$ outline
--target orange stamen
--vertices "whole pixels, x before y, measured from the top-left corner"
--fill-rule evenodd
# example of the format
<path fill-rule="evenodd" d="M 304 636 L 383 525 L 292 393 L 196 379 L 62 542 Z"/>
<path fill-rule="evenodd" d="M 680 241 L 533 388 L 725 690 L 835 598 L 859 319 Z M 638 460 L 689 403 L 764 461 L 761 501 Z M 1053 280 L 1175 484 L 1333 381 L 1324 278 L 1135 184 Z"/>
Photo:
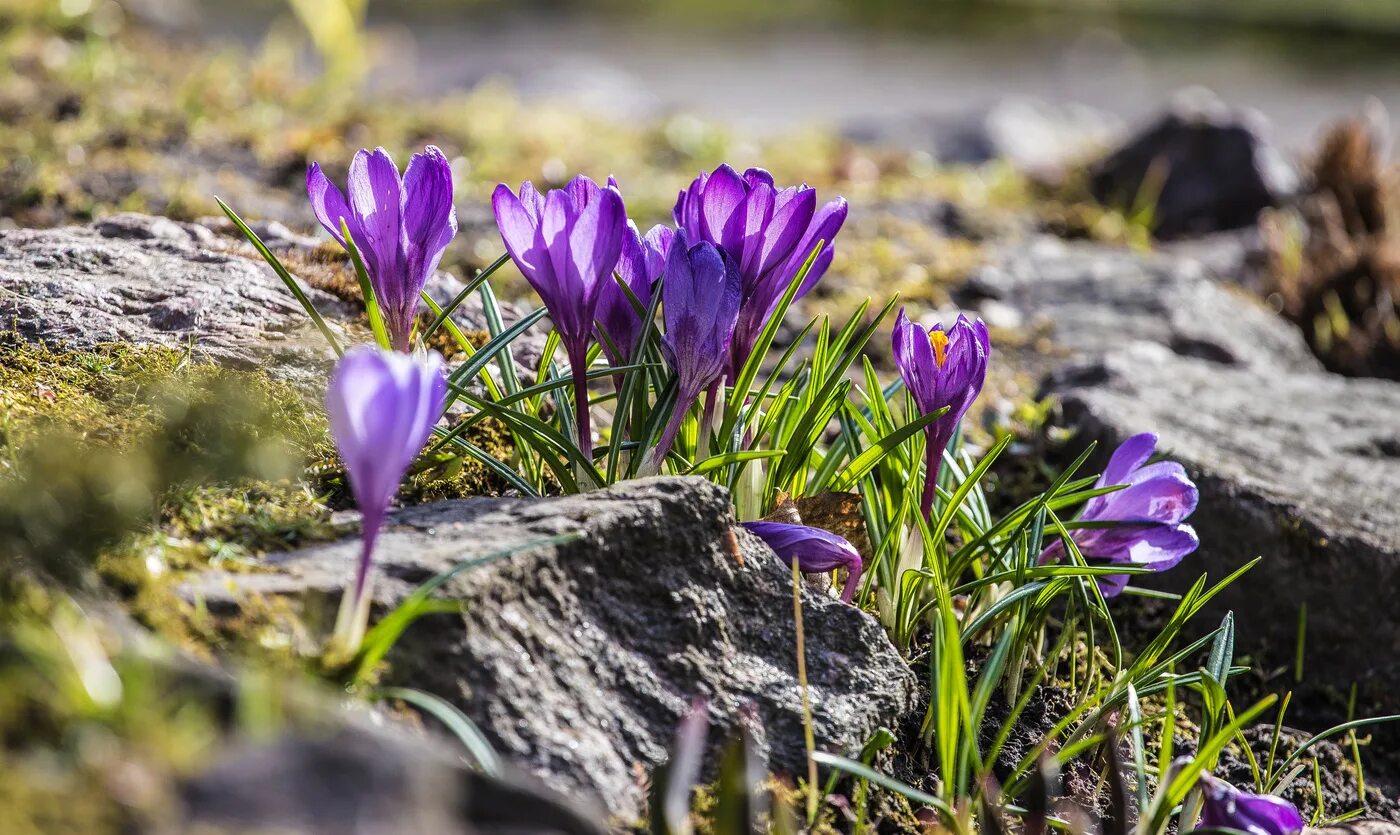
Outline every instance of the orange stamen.
<path fill-rule="evenodd" d="M 946 350 L 949 340 L 946 334 L 940 330 L 933 330 L 929 332 L 929 340 L 935 354 L 936 364 L 941 368 L 945 363 L 947 357 Z"/>

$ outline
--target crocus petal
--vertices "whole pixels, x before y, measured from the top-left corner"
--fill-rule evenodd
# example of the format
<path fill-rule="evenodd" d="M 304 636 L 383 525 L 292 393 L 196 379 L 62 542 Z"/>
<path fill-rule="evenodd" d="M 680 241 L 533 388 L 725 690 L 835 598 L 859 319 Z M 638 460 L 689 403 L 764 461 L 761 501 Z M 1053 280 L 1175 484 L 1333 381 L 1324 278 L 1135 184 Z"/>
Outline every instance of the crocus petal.
<path fill-rule="evenodd" d="M 688 229 L 693 234 L 698 234 L 699 238 L 723 247 L 736 261 L 742 258 L 742 229 L 731 227 L 730 220 L 745 200 L 747 192 L 746 184 L 734 170 L 726 165 L 721 165 L 709 177 L 704 189 L 700 206 L 701 230 Z"/>
<path fill-rule="evenodd" d="M 453 183 L 450 163 L 436 146 L 428 146 L 423 154 L 413 154 L 404 176 L 404 229 L 410 273 L 420 288 L 436 268 L 446 247 L 458 230 L 453 199 Z"/>
<path fill-rule="evenodd" d="M 340 189 L 326 177 L 318 163 L 312 162 L 308 168 L 306 180 L 308 194 L 313 211 L 318 221 L 334 239 L 344 247 L 345 243 L 341 228 L 341 221 L 343 218 L 350 229 L 352 237 L 361 237 L 358 233 L 358 222 Z"/>
<path fill-rule="evenodd" d="M 393 285 L 403 284 L 404 251 L 402 229 L 402 183 L 395 163 L 382 147 L 372 152 L 362 150 L 356 154 L 349 170 L 349 203 L 356 216 L 364 245 L 362 254 L 377 294 L 383 297 L 401 296 L 401 288 Z"/>
<path fill-rule="evenodd" d="M 743 523 L 743 527 L 758 536 L 782 559 L 790 565 L 795 562 L 800 570 L 807 573 L 823 573 L 842 566 L 850 571 L 841 596 L 844 602 L 851 602 L 858 587 L 863 565 L 859 552 L 845 538 L 818 528 L 791 524 L 759 521 Z"/>
<path fill-rule="evenodd" d="M 1154 433 L 1142 433 L 1128 438 L 1115 450 L 1100 478 L 1097 486 L 1107 486 L 1127 483 L 1130 474 L 1148 461 L 1154 452 L 1159 437 Z"/>
<path fill-rule="evenodd" d="M 819 241 L 825 242 L 822 252 L 804 279 L 796 297 L 801 298 L 814 287 L 824 275 L 834 253 L 833 242 L 848 216 L 848 203 L 843 197 L 826 204 L 815 213 L 807 233 L 794 250 L 785 271 L 790 277 L 797 273 Z"/>
<path fill-rule="evenodd" d="M 1272 795 L 1263 795 L 1246 792 L 1210 775 L 1201 775 L 1204 802 L 1200 822 L 1202 828 L 1234 829 L 1253 835 L 1299 835 L 1306 823 L 1297 808 L 1282 798 Z"/>
<path fill-rule="evenodd" d="M 689 239 L 684 231 L 678 231 L 673 238 L 667 261 L 663 289 L 665 332 L 662 343 L 663 353 L 676 372 L 682 397 L 692 399 L 723 372 L 740 302 L 741 282 L 737 268 L 728 253 L 705 241 L 688 247 Z"/>
<path fill-rule="evenodd" d="M 632 222 L 628 221 L 616 270 L 617 275 L 644 309 L 651 305 L 653 287 L 662 274 L 674 231 L 667 226 L 657 225 L 643 237 Z M 604 278 L 595 315 L 599 328 L 608 338 L 599 340 L 611 364 L 620 365 L 628 359 L 642 332 L 642 318 L 617 281 Z"/>

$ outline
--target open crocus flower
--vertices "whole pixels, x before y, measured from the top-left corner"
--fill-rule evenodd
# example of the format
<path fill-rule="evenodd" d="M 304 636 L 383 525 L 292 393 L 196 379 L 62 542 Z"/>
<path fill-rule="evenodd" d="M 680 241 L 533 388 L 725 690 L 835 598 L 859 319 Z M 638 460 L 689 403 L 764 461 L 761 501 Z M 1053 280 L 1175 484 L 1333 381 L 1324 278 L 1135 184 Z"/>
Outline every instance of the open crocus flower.
<path fill-rule="evenodd" d="M 894 359 L 903 380 L 921 414 L 929 414 L 945 408 L 946 412 L 926 427 L 926 480 L 921 502 L 921 511 L 927 517 L 931 511 L 943 455 L 963 416 L 983 388 L 990 354 L 990 342 L 987 328 L 981 320 L 970 320 L 961 313 L 953 326 L 945 331 L 941 324 L 929 329 L 910 321 L 902 308 L 897 317 L 892 339 Z"/>
<path fill-rule="evenodd" d="M 592 447 L 587 388 L 587 353 L 601 291 L 614 282 L 612 275 L 622 249 L 627 220 L 622 197 L 613 185 L 601 187 L 585 176 L 578 176 L 563 188 L 541 195 L 528 180 L 521 185 L 519 197 L 505 184 L 498 185 L 491 201 L 501 236 L 512 259 L 545 304 L 571 366 L 574 384 L 579 447 L 585 458 L 591 458 Z"/>
<path fill-rule="evenodd" d="M 621 254 L 616 266 L 616 273 L 645 309 L 651 304 L 654 285 L 661 277 L 674 232 L 671 228 L 657 224 L 643 237 L 636 226 L 629 221 L 622 241 Z M 631 301 L 616 280 L 605 281 L 600 292 L 595 316 L 600 336 L 599 341 L 611 365 L 619 366 L 627 363 L 643 332 L 643 321 Z"/>
<path fill-rule="evenodd" d="M 848 575 L 840 598 L 845 602 L 851 603 L 858 587 L 863 567 L 860 553 L 844 538 L 824 530 L 802 525 L 773 522 L 756 521 L 743 523 L 743 527 L 758 536 L 782 559 L 790 565 L 795 561 L 803 573 L 821 573 L 844 567 L 848 569 Z"/>
<path fill-rule="evenodd" d="M 333 641 L 338 648 L 353 652 L 362 640 L 368 614 L 368 584 L 374 548 L 388 509 L 409 466 L 413 463 L 442 413 L 446 391 L 442 359 L 436 352 L 412 355 L 383 351 L 373 347 L 358 347 L 347 352 L 338 363 L 330 379 L 325 401 L 332 435 L 345 466 L 349 483 L 362 517 L 362 550 L 353 582 L 342 601 Z"/>
<path fill-rule="evenodd" d="M 1200 780 L 1204 803 L 1199 824 L 1200 828 L 1233 829 L 1253 835 L 1297 835 L 1302 832 L 1305 823 L 1298 809 L 1290 802 L 1274 795 L 1261 795 L 1243 791 L 1209 774 L 1202 774 Z"/>
<path fill-rule="evenodd" d="M 423 286 L 438 266 L 445 249 L 457 232 L 450 164 L 437 147 L 429 145 L 422 154 L 413 155 L 402 179 L 394 162 L 384 149 L 358 151 L 350 165 L 348 180 L 349 201 L 313 161 L 307 172 L 307 188 L 314 213 L 321 224 L 342 246 L 346 245 L 340 224 L 343 219 L 360 254 L 382 310 L 391 341 L 400 351 L 407 351 Z"/>
<path fill-rule="evenodd" d="M 682 230 L 675 233 L 667 259 L 662 294 L 665 330 L 661 346 L 665 358 L 678 375 L 678 394 L 673 410 L 659 442 L 644 468 L 643 473 L 658 473 L 685 416 L 702 392 L 724 372 L 726 353 L 733 334 L 740 301 L 740 279 L 734 260 L 714 245 L 703 241 L 691 245 L 689 236 Z"/>
<path fill-rule="evenodd" d="M 1116 449 L 1095 486 L 1100 488 L 1126 484 L 1124 489 L 1089 499 L 1079 517 L 1081 521 L 1119 523 L 1113 526 L 1081 529 L 1071 533 L 1075 543 L 1088 563 L 1146 566 L 1159 571 L 1173 567 L 1198 547 L 1199 541 L 1195 531 L 1183 521 L 1196 509 L 1199 492 L 1180 463 L 1169 461 L 1146 464 L 1155 452 L 1157 436 L 1149 432 L 1129 437 Z M 1125 575 L 1108 575 L 1097 578 L 1105 597 L 1117 595 L 1126 587 L 1129 577 Z M 1065 553 L 1064 543 L 1058 540 L 1043 550 L 1039 562 L 1044 564 L 1061 560 Z"/>
<path fill-rule="evenodd" d="M 743 283 L 741 312 L 730 351 L 729 372 L 731 380 L 737 377 L 759 334 L 792 280 L 820 240 L 826 242 L 795 296 L 802 297 L 822 278 L 834 255 L 832 242 L 847 216 L 847 202 L 840 198 L 817 208 L 815 189 L 806 186 L 778 189 L 768 171 L 752 167 L 742 175 L 726 164 L 709 173 L 702 172 L 678 198 L 673 215 L 678 226 L 689 234 L 692 241 L 706 241 L 724 249 L 737 264 Z"/>

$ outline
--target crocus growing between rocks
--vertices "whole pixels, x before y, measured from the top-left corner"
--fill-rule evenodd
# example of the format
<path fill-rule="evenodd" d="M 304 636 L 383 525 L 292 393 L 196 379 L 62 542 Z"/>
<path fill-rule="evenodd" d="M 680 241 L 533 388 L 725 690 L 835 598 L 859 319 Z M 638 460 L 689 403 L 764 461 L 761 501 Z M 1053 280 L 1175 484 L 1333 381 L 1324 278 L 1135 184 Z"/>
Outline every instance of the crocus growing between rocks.
<path fill-rule="evenodd" d="M 457 231 L 450 164 L 440 150 L 430 144 L 423 153 L 413 155 L 402 178 L 394 162 L 384 149 L 358 151 L 350 165 L 348 180 L 349 201 L 313 161 L 307 172 L 307 189 L 316 219 L 344 247 L 341 223 L 343 218 L 362 259 L 382 311 L 391 342 L 399 350 L 407 352 L 422 288 L 439 263 L 443 252 Z"/>
<path fill-rule="evenodd" d="M 753 348 L 755 341 L 790 283 L 820 240 L 826 242 L 796 294 L 800 298 L 821 279 L 835 255 L 832 242 L 847 216 L 847 203 L 842 197 L 817 208 L 815 189 L 805 186 L 778 189 L 768 171 L 752 167 L 741 175 L 726 164 L 709 173 L 702 172 L 679 196 L 674 209 L 675 223 L 695 241 L 705 241 L 721 247 L 734 259 L 742 278 L 741 311 L 730 350 L 729 377 L 735 380 Z"/>
<path fill-rule="evenodd" d="M 519 197 L 505 184 L 497 185 L 492 202 L 497 225 L 510 256 L 545 304 L 572 368 L 579 447 L 585 458 L 591 458 L 592 447 L 587 388 L 587 353 L 601 291 L 615 280 L 611 277 L 622 250 L 627 220 L 622 197 L 613 185 L 601 186 L 581 175 L 564 187 L 541 195 L 528 180 L 521 185 Z"/>
<path fill-rule="evenodd" d="M 1117 564 L 1149 567 L 1159 571 L 1173 567 L 1197 548 L 1199 541 L 1192 527 L 1183 522 L 1197 507 L 1198 490 L 1179 463 L 1168 461 L 1146 464 L 1155 451 L 1157 436 L 1150 432 L 1129 437 L 1116 449 L 1095 487 L 1127 485 L 1124 489 L 1090 499 L 1078 518 L 1082 521 L 1119 523 L 1113 526 L 1081 529 L 1071 533 L 1076 545 L 1089 564 Z M 1129 575 L 1106 575 L 1097 578 L 1104 596 L 1116 596 L 1126 587 Z M 1065 553 L 1064 542 L 1057 540 L 1041 552 L 1040 564 L 1061 560 Z"/>
<path fill-rule="evenodd" d="M 740 278 L 734 260 L 717 247 L 705 241 L 692 244 L 685 230 L 675 232 L 666 263 L 662 296 L 665 330 L 661 345 L 663 354 L 678 377 L 678 394 L 673 410 L 660 440 L 643 469 L 644 474 L 658 472 L 686 414 L 702 392 L 723 373 L 726 354 L 734 329 L 740 301 Z"/>
<path fill-rule="evenodd" d="M 953 326 L 945 331 L 941 323 L 929 329 L 910 321 L 902 308 L 897 317 L 892 339 L 895 363 L 920 413 L 929 414 L 945 408 L 947 412 L 925 427 L 926 445 L 926 479 L 921 501 L 921 511 L 927 518 L 931 511 L 943 455 L 963 416 L 983 388 L 990 354 L 990 343 L 987 328 L 981 320 L 970 320 L 961 313 Z"/>
<path fill-rule="evenodd" d="M 345 591 L 332 643 L 346 651 L 354 651 L 362 640 L 368 615 L 368 587 L 374 547 L 389 506 L 407 470 L 422 449 L 432 429 L 442 413 L 446 391 L 442 359 L 436 352 L 411 355 L 384 351 L 373 347 L 358 347 L 347 352 L 338 363 L 330 379 L 326 397 L 326 406 L 332 435 L 345 465 L 349 483 L 362 517 L 362 549 L 353 584 Z"/>
<path fill-rule="evenodd" d="M 744 527 L 762 539 L 782 559 L 790 565 L 795 561 L 803 573 L 824 573 L 839 567 L 848 568 L 848 575 L 840 598 L 845 602 L 852 602 L 862 573 L 862 560 L 858 551 L 844 538 L 824 530 L 803 525 L 773 522 L 756 521 L 743 523 Z"/>
<path fill-rule="evenodd" d="M 1253 835 L 1297 835 L 1303 830 L 1305 823 L 1298 809 L 1288 801 L 1273 795 L 1260 795 L 1240 790 L 1232 785 L 1209 774 L 1201 774 L 1200 783 L 1203 794 L 1203 804 L 1199 827 L 1204 828 L 1218 828 L 1238 830 Z"/>
<path fill-rule="evenodd" d="M 616 266 L 616 272 L 645 310 L 651 304 L 654 286 L 661 277 L 674 232 L 671 228 L 660 225 L 653 227 L 644 237 L 630 220 L 622 240 L 621 254 Z M 615 278 L 605 281 L 600 292 L 595 316 L 600 336 L 599 341 L 611 365 L 619 366 L 627 363 L 643 332 L 642 317 Z"/>

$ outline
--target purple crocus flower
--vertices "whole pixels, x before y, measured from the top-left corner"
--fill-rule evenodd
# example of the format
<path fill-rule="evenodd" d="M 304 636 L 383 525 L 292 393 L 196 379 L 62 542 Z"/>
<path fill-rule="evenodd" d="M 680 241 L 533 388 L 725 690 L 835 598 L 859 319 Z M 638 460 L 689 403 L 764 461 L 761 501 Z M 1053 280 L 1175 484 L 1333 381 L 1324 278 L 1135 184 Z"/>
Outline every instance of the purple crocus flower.
<path fill-rule="evenodd" d="M 1150 432 L 1129 437 L 1116 449 L 1096 484 L 1097 488 L 1126 485 L 1124 489 L 1089 499 L 1078 518 L 1083 521 L 1120 523 L 1115 526 L 1075 530 L 1072 534 L 1075 543 L 1088 563 L 1146 566 L 1159 571 L 1173 567 L 1198 547 L 1199 540 L 1192 527 L 1183 522 L 1197 507 L 1198 491 L 1180 463 L 1169 461 L 1146 464 L 1155 452 L 1157 436 Z M 1127 586 L 1128 575 L 1098 576 L 1098 582 L 1105 596 L 1116 596 Z M 1044 564 L 1061 560 L 1066 552 L 1063 541 L 1057 540 L 1042 551 L 1039 561 Z"/>
<path fill-rule="evenodd" d="M 438 148 L 429 144 L 423 153 L 413 155 L 402 178 L 391 156 L 382 148 L 358 151 L 350 165 L 348 180 L 349 201 L 313 161 L 307 171 L 307 188 L 314 213 L 323 227 L 344 247 L 341 223 L 343 219 L 361 256 L 383 314 L 392 343 L 398 350 L 407 351 L 417 312 L 421 289 L 438 266 L 444 251 L 457 231 L 450 164 Z"/>
<path fill-rule="evenodd" d="M 326 407 L 333 439 L 345 464 L 349 483 L 362 517 L 362 550 L 353 585 L 347 591 L 335 632 L 349 650 L 355 648 L 363 631 L 364 606 L 374 547 L 388 509 L 407 470 L 422 449 L 435 423 L 442 414 L 446 391 L 442 359 L 436 352 L 414 355 L 384 351 L 375 347 L 363 346 L 347 351 L 333 371 L 326 395 Z"/>
<path fill-rule="evenodd" d="M 718 247 L 703 241 L 691 245 L 689 236 L 683 229 L 675 233 L 667 258 L 662 294 L 665 329 L 661 345 L 662 352 L 678 377 L 678 395 L 669 420 L 644 472 L 657 472 L 669 451 L 684 417 L 703 391 L 722 375 L 740 304 L 741 280 L 733 259 Z"/>
<path fill-rule="evenodd" d="M 895 363 L 920 413 L 927 414 L 946 408 L 947 412 L 925 427 L 926 445 L 926 480 L 921 502 L 921 511 L 927 518 L 931 511 L 943 455 L 965 413 L 983 388 L 991 349 L 987 328 L 981 320 L 970 320 L 961 313 L 953 326 L 945 331 L 941 323 L 930 330 L 910 321 L 901 308 L 893 331 L 892 344 Z"/>
<path fill-rule="evenodd" d="M 839 567 L 848 568 L 848 575 L 840 598 L 845 602 L 852 602 L 864 567 L 858 551 L 846 539 L 822 529 L 802 525 L 772 522 L 757 521 L 743 523 L 743 527 L 758 536 L 782 559 L 790 565 L 795 561 L 802 572 L 809 573 L 824 573 Z"/>
<path fill-rule="evenodd" d="M 721 247 L 735 260 L 743 280 L 741 312 L 730 351 L 729 377 L 736 379 L 766 321 L 770 319 L 787 286 L 820 240 L 826 243 L 796 294 L 797 299 L 806 294 L 823 276 L 834 255 L 832 242 L 847 216 L 847 203 L 842 197 L 817 208 L 815 189 L 806 186 L 777 189 L 769 172 L 753 167 L 741 175 L 726 164 L 709 173 L 702 172 L 679 197 L 673 212 L 676 223 L 696 241 L 705 241 Z"/>
<path fill-rule="evenodd" d="M 1298 835 L 1306 825 L 1303 817 L 1293 804 L 1278 796 L 1253 794 L 1239 789 L 1225 781 L 1203 773 L 1200 780 L 1204 803 L 1199 824 L 1201 828 L 1233 829 L 1253 835 Z"/>
<path fill-rule="evenodd" d="M 505 184 L 498 185 L 491 200 L 498 227 L 511 258 L 545 304 L 572 368 L 580 450 L 586 458 L 591 458 L 592 447 L 587 388 L 587 349 L 592 336 L 599 299 L 605 287 L 614 283 L 612 275 L 622 250 L 627 218 L 621 194 L 612 184 L 601 187 L 585 176 L 578 176 L 563 188 L 541 195 L 528 180 L 521 185 L 519 197 Z"/>
<path fill-rule="evenodd" d="M 621 254 L 616 266 L 617 274 L 645 309 L 650 306 L 654 286 L 661 277 L 674 232 L 670 227 L 656 225 L 643 237 L 633 222 L 628 221 L 622 243 Z M 629 299 L 615 279 L 605 282 L 600 292 L 595 316 L 600 334 L 599 341 L 611 365 L 618 366 L 626 364 L 641 337 L 644 322 Z"/>

